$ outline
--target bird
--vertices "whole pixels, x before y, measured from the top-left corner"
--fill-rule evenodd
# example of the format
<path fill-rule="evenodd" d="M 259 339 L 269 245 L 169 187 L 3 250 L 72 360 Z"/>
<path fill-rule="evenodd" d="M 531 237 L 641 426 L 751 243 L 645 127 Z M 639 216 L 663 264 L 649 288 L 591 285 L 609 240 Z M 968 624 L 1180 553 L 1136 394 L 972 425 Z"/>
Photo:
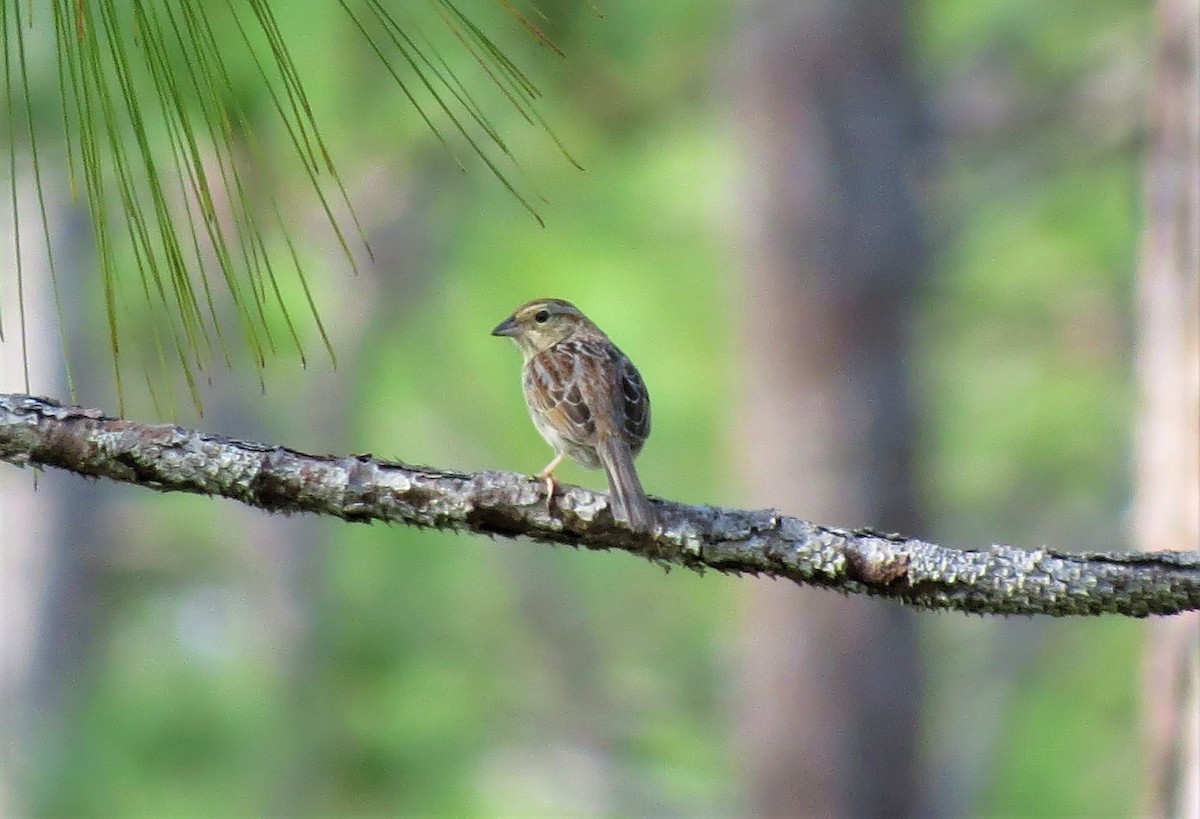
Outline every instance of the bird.
<path fill-rule="evenodd" d="M 609 484 L 612 516 L 636 531 L 651 531 L 658 519 L 644 491 L 633 463 L 650 433 L 650 393 L 636 367 L 595 323 L 567 300 L 548 298 L 528 301 L 492 330 L 492 335 L 511 338 L 523 354 L 522 383 L 527 406 L 534 426 L 555 452 L 555 456 L 537 476 L 546 482 L 548 504 L 552 501 L 555 485 L 553 472 L 567 455 L 588 469 L 604 469 Z"/>

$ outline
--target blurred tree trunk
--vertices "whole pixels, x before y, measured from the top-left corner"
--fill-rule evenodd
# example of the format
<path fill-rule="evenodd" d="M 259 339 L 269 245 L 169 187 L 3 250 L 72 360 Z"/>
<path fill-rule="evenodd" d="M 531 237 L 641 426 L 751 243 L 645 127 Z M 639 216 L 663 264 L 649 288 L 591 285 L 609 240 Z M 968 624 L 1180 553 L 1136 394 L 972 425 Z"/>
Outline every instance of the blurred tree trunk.
<path fill-rule="evenodd" d="M 1200 0 L 1159 0 L 1157 11 L 1159 41 L 1154 85 L 1151 90 L 1149 152 L 1144 186 L 1145 216 L 1139 275 L 1137 368 L 1141 395 L 1134 523 L 1140 548 L 1147 550 L 1200 549 Z M 1190 614 L 1152 622 L 1144 667 L 1144 696 L 1146 743 L 1142 815 L 1200 817 L 1200 615 Z"/>
<path fill-rule="evenodd" d="M 71 485 L 80 483 L 64 475 L 39 475 L 35 492 L 33 470 L 6 470 L 0 473 L 0 596 L 3 626 L 0 630 L 0 816 L 21 816 L 30 813 L 32 785 L 45 758 L 55 755 L 55 728 L 59 727 L 65 680 L 45 673 L 60 660 L 85 649 L 86 640 L 69 635 L 49 646 L 46 635 L 56 627 L 62 605 L 81 602 L 84 592 L 58 583 L 66 565 L 86 560 L 64 536 L 65 518 L 78 494 Z M 0 317 L 5 339 L 0 345 L 0 385 L 23 386 L 26 364 L 34 393 L 63 395 L 56 312 L 31 165 L 25 157 L 18 162 L 15 181 L 5 180 L 4 186 L 15 185 L 15 208 L 0 223 Z M 27 334 L 22 338 L 17 296 L 14 215 L 19 219 L 23 268 L 23 306 Z M 52 219 L 62 219 L 70 208 L 63 199 L 49 197 L 45 206 Z M 63 248 L 55 248 L 61 277 L 63 273 Z"/>
<path fill-rule="evenodd" d="M 740 422 L 737 449 L 751 504 L 774 506 L 810 519 L 913 533 L 922 531 L 913 474 L 914 417 L 910 396 L 910 315 L 928 263 L 915 179 L 927 141 L 926 120 L 906 52 L 906 6 L 863 1 L 796 3 L 785 0 L 751 0 L 745 3 L 733 99 L 739 142 L 746 146 L 745 239 Z M 919 812 L 918 715 L 921 699 L 917 625 L 913 613 L 896 606 L 757 581 L 747 589 L 740 722 L 748 808 L 759 816 L 909 817 Z"/>

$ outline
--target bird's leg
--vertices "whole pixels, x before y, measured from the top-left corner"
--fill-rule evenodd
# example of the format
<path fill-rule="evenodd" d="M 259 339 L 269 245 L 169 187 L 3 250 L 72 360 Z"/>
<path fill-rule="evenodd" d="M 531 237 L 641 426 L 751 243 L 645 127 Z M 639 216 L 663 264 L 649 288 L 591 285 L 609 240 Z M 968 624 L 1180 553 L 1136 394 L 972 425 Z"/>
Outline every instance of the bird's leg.
<path fill-rule="evenodd" d="M 552 461 L 535 476 L 545 481 L 547 492 L 547 513 L 550 514 L 553 501 L 553 497 L 556 483 L 553 477 L 553 472 L 562 461 L 564 457 L 564 453 L 558 453 Z"/>

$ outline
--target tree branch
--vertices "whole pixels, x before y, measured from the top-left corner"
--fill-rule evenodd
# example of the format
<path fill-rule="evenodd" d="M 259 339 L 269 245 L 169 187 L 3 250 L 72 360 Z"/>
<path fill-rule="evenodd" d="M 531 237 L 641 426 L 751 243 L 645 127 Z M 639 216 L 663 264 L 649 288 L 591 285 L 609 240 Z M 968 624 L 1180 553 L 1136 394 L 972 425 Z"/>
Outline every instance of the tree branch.
<path fill-rule="evenodd" d="M 541 480 L 509 472 L 464 473 L 383 461 L 370 456 L 315 456 L 280 447 L 211 435 L 171 425 L 141 423 L 105 417 L 101 412 L 20 394 L 0 395 L 0 460 L 19 465 L 48 466 L 156 489 L 227 497 L 274 513 L 313 512 L 356 522 L 382 521 L 601 549 L 621 549 L 661 563 L 733 573 L 763 574 L 847 593 L 874 595 L 925 608 L 996 614 L 1092 615 L 1110 613 L 1139 617 L 1200 609 L 1200 552 L 1074 553 L 996 545 L 986 550 L 960 550 L 864 529 L 845 530 L 802 521 L 771 510 L 747 511 L 654 500 L 662 525 L 656 533 L 634 533 L 612 519 L 605 494 L 561 484 L 548 510 Z"/>

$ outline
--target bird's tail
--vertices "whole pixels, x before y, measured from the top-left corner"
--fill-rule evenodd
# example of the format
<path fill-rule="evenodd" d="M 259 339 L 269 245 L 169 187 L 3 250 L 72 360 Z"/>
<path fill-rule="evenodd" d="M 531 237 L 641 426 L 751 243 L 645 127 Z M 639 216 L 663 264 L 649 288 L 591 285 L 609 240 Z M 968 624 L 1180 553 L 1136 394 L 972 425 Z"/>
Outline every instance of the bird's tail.
<path fill-rule="evenodd" d="M 597 453 L 603 465 L 610 489 L 611 509 L 614 518 L 624 522 L 637 531 L 652 531 L 657 521 L 657 516 L 643 489 L 633 463 L 633 457 L 628 443 L 619 435 L 610 435 L 603 438 L 597 448 Z"/>

